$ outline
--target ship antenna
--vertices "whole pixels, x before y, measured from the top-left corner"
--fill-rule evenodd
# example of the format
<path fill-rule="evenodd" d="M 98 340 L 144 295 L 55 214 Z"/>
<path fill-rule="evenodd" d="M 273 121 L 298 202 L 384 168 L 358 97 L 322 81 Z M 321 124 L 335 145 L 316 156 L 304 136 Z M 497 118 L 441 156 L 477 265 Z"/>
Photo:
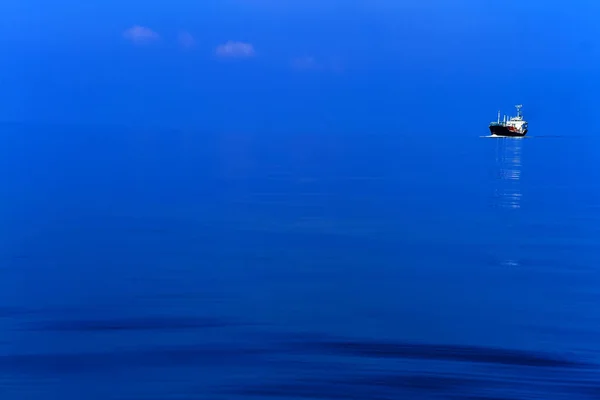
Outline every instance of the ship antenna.
<path fill-rule="evenodd" d="M 498 112 L 498 118 L 497 121 L 499 125 L 500 122 L 500 109 Z"/>
<path fill-rule="evenodd" d="M 516 105 L 517 111 L 517 115 L 518 117 L 522 117 L 522 113 L 521 108 L 522 110 L 522 105 Z"/>

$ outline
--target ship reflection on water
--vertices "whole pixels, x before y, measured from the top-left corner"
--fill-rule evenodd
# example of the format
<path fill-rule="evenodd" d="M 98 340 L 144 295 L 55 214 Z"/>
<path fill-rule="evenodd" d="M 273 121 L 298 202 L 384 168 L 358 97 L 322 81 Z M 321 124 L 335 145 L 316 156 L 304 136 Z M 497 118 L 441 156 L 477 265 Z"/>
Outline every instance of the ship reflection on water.
<path fill-rule="evenodd" d="M 521 207 L 522 194 L 520 188 L 520 182 L 522 170 L 521 154 L 523 138 L 498 138 L 496 148 L 496 159 L 497 183 L 495 193 L 495 205 L 501 208 L 512 209 L 517 209 Z"/>
<path fill-rule="evenodd" d="M 506 267 L 519 267 L 520 263 L 518 255 L 518 234 L 519 230 L 516 226 L 520 214 L 515 211 L 520 211 L 522 200 L 521 184 L 522 168 L 522 152 L 523 138 L 499 138 L 496 141 L 496 152 L 494 174 L 494 193 L 492 201 L 493 207 L 497 208 L 500 212 L 498 216 L 505 231 L 503 237 L 502 255 L 499 264 Z"/>

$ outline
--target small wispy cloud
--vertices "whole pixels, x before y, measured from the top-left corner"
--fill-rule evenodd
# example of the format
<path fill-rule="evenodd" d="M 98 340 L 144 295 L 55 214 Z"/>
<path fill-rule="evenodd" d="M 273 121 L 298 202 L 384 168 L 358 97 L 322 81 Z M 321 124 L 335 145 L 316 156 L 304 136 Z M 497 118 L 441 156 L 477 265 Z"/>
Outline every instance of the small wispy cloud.
<path fill-rule="evenodd" d="M 136 25 L 124 31 L 123 35 L 125 39 L 132 41 L 134 43 L 138 44 L 152 42 L 157 40 L 161 37 L 157 33 L 150 29 L 146 27 Z"/>
<path fill-rule="evenodd" d="M 255 50 L 253 45 L 249 43 L 239 42 L 233 41 L 229 41 L 224 44 L 218 46 L 215 51 L 217 56 L 222 57 L 231 57 L 242 58 L 251 57 L 255 55 Z"/>
<path fill-rule="evenodd" d="M 291 65 L 293 69 L 301 71 L 312 70 L 318 70 L 338 72 L 342 72 L 342 65 L 340 61 L 336 58 L 332 58 L 327 61 L 318 60 L 313 56 L 301 56 L 303 57 L 298 57 L 291 60 Z"/>
<path fill-rule="evenodd" d="M 194 37 L 188 32 L 183 31 L 179 33 L 178 38 L 179 45 L 185 48 L 190 48 L 194 46 L 196 42 Z"/>
<path fill-rule="evenodd" d="M 319 68 L 319 64 L 313 56 L 306 56 L 302 57 L 294 58 L 291 62 L 291 64 L 294 69 L 303 70 L 308 70 L 317 69 Z"/>

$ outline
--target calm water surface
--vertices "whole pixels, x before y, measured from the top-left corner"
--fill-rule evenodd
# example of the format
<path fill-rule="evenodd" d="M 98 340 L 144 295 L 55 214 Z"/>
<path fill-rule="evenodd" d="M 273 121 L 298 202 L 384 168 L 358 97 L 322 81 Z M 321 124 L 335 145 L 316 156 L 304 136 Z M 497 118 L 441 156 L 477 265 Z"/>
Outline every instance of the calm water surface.
<path fill-rule="evenodd" d="M 594 153 L 597 143 L 591 136 L 533 136 L 523 139 L 491 139 L 473 135 L 377 134 L 204 134 L 192 131 L 168 131 L 101 128 L 3 126 L 0 138 L 0 175 L 2 191 L 0 257 L 0 393 L 2 400 L 76 399 L 599 399 L 600 393 L 600 160 Z"/>

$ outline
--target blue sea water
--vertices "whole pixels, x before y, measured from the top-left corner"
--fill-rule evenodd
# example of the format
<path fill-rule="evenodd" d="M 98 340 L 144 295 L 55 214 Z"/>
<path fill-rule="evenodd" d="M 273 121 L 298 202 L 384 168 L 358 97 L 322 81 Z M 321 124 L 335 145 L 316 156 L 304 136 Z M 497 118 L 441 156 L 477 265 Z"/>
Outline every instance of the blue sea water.
<path fill-rule="evenodd" d="M 593 135 L 532 135 L 523 139 L 484 138 L 485 133 L 439 135 L 380 133 L 278 134 L 226 133 L 111 127 L 5 125 L 0 135 L 1 222 L 0 239 L 0 399 L 99 399 L 596 399 L 600 397 L 600 164 Z"/>

